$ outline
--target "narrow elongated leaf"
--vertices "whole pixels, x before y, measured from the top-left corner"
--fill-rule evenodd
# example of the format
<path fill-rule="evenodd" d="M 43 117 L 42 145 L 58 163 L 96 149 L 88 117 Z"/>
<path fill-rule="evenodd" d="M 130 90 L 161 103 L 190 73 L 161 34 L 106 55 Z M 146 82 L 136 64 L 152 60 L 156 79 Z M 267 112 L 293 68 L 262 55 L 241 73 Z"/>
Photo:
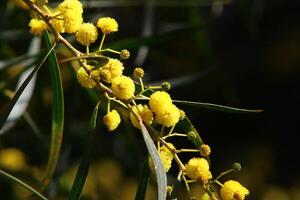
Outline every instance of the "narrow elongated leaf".
<path fill-rule="evenodd" d="M 52 90 L 52 125 L 51 142 L 49 155 L 45 177 L 43 181 L 46 186 L 48 184 L 55 170 L 59 156 L 63 136 L 64 118 L 64 102 L 62 84 L 59 65 L 58 64 L 56 55 L 53 51 L 49 57 L 49 64 L 51 80 Z M 51 41 L 49 35 L 47 31 L 44 32 L 44 37 L 47 48 L 49 49 L 51 45 Z"/>
<path fill-rule="evenodd" d="M 135 200 L 144 200 L 146 195 L 147 188 L 149 180 L 149 176 L 150 172 L 148 162 L 148 156 L 147 156 L 144 163 L 143 168 L 141 172 L 140 179 L 138 187 L 135 198 Z"/>
<path fill-rule="evenodd" d="M 15 94 L 5 109 L 0 119 L 0 130 L 2 129 L 8 117 L 16 103 L 26 87 L 37 72 L 43 65 L 46 60 L 55 47 L 56 45 L 55 43 L 52 47 L 50 46 L 48 52 L 42 60 L 39 65 L 36 65 L 35 67 L 20 86 Z"/>
<path fill-rule="evenodd" d="M 148 131 L 141 121 L 140 123 L 142 134 L 148 150 L 148 152 L 152 159 L 156 173 L 157 184 L 158 196 L 158 200 L 164 200 L 166 199 L 167 179 L 166 174 L 157 150 L 153 141 L 150 136 Z"/>
<path fill-rule="evenodd" d="M 0 175 L 7 178 L 11 181 L 16 183 L 20 185 L 33 193 L 41 199 L 43 200 L 47 200 L 48 199 L 36 190 L 24 182 L 8 173 L 4 172 L 5 171 L 0 170 Z"/>
<path fill-rule="evenodd" d="M 94 145 L 95 132 L 97 119 L 98 109 L 100 104 L 100 100 L 95 107 L 94 111 L 92 115 L 89 127 L 89 134 L 84 154 L 79 166 L 75 179 L 73 183 L 71 191 L 68 199 L 71 200 L 78 200 L 82 191 L 86 178 L 88 174 L 90 162 Z"/>
<path fill-rule="evenodd" d="M 0 134 L 2 134 L 9 131 L 16 123 L 20 117 L 24 114 L 33 94 L 33 92 L 35 87 L 36 79 L 36 75 L 34 75 L 26 87 L 11 111 L 3 127 L 0 132 Z M 35 67 L 36 66 L 32 64 L 37 62 L 35 58 L 33 57 L 28 57 L 31 55 L 35 55 L 39 52 L 40 52 L 41 43 L 41 39 L 37 37 L 36 37 L 32 39 L 27 52 L 28 59 L 24 60 L 21 64 L 25 66 L 31 66 L 21 74 L 18 81 L 16 89 L 17 90 L 32 71 Z M 0 67 L 1 69 L 1 65 L 0 63 Z"/>
<path fill-rule="evenodd" d="M 241 114 L 248 113 L 259 113 L 264 111 L 260 109 L 245 109 L 232 107 L 215 104 L 210 103 L 196 102 L 189 101 L 175 100 L 171 100 L 175 103 L 182 104 L 199 107 L 208 109 L 213 110 L 221 111 L 225 112 Z"/>

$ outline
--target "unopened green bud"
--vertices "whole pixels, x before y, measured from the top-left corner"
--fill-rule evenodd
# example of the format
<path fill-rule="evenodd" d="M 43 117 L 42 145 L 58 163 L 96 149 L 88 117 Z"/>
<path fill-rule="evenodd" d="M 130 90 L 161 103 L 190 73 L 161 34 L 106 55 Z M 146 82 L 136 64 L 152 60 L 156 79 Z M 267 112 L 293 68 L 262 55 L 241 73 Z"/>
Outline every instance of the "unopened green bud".
<path fill-rule="evenodd" d="M 233 164 L 232 167 L 235 171 L 241 171 L 242 168 L 240 163 L 237 162 Z"/>
<path fill-rule="evenodd" d="M 161 88 L 162 86 L 162 90 L 165 91 L 169 91 L 171 88 L 171 84 L 168 82 L 163 82 Z"/>
<path fill-rule="evenodd" d="M 187 136 L 188 134 L 188 139 L 193 141 L 197 139 L 197 134 L 193 131 L 192 131 L 188 132 Z"/>

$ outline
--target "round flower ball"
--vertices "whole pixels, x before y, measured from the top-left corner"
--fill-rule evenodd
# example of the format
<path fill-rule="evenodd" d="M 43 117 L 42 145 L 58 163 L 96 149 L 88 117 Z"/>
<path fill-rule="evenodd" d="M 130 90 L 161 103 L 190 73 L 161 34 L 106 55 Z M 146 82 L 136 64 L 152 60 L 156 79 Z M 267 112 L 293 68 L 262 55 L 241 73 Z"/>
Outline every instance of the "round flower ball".
<path fill-rule="evenodd" d="M 172 104 L 172 100 L 170 96 L 167 92 L 162 91 L 158 91 L 156 92 L 155 92 L 150 96 L 149 105 L 151 109 L 155 114 L 159 114 L 162 110 L 162 108 L 171 106 Z"/>
<path fill-rule="evenodd" d="M 121 121 L 120 115 L 119 114 L 116 110 L 112 110 L 103 117 L 103 122 L 108 129 L 108 131 L 113 131 L 117 128 Z"/>
<path fill-rule="evenodd" d="M 118 31 L 118 25 L 117 21 L 113 18 L 109 17 L 103 17 L 99 18 L 99 19 L 97 23 L 97 27 L 100 28 L 102 33 L 105 34 L 110 34 L 110 33 Z"/>
<path fill-rule="evenodd" d="M 138 104 L 140 105 L 134 106 L 132 108 L 133 112 L 134 111 L 141 117 L 142 121 L 149 125 L 152 123 L 153 119 L 153 114 L 152 112 L 147 105 L 146 105 Z M 130 118 L 132 125 L 136 128 L 141 129 L 140 125 L 138 121 L 132 112 L 130 112 Z"/>
<path fill-rule="evenodd" d="M 248 196 L 249 194 L 249 193 L 248 189 L 244 187 L 238 182 L 233 180 L 228 180 L 230 181 L 225 182 L 220 191 L 220 193 L 222 200 L 243 200 L 247 194 Z"/>
<path fill-rule="evenodd" d="M 122 100 L 128 100 L 133 97 L 134 97 L 135 86 L 133 80 L 130 78 L 126 76 L 119 76 L 121 77 L 117 77 L 113 79 L 112 78 L 111 90 L 112 88 L 112 93 L 118 98 Z"/>
<path fill-rule="evenodd" d="M 204 184 L 208 183 L 208 182 L 212 177 L 212 175 L 210 171 L 209 170 L 209 164 L 207 160 L 203 158 L 193 158 L 189 160 L 189 161 L 186 165 L 186 173 L 191 179 L 199 181 Z"/>
<path fill-rule="evenodd" d="M 91 23 L 83 23 L 80 27 L 78 31 L 76 33 L 76 40 L 81 44 L 85 46 L 89 46 L 97 40 L 98 34 L 97 28 Z"/>

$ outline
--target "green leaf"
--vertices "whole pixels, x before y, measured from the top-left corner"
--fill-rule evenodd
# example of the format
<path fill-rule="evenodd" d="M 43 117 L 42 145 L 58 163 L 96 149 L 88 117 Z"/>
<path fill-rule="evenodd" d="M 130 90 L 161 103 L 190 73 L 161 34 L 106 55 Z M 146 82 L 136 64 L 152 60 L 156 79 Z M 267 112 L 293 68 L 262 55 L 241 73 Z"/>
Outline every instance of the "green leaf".
<path fill-rule="evenodd" d="M 154 168 L 156 171 L 157 188 L 158 194 L 158 200 L 164 200 L 166 199 L 167 179 L 165 171 L 161 160 L 159 156 L 158 152 L 152 139 L 150 136 L 148 131 L 142 122 L 143 121 L 140 121 L 141 129 L 144 141 L 145 141 L 148 151 L 149 154 L 152 159 L 153 163 L 155 167 Z"/>
<path fill-rule="evenodd" d="M 143 168 L 141 172 L 140 179 L 138 187 L 135 198 L 135 200 L 144 200 L 146 195 L 147 188 L 149 180 L 149 176 L 150 172 L 148 162 L 148 155 L 147 155 L 144 163 Z"/>
<path fill-rule="evenodd" d="M 98 109 L 100 104 L 100 100 L 95 107 L 94 111 L 92 115 L 89 127 L 89 137 L 86 146 L 85 151 L 78 169 L 77 172 L 75 179 L 73 183 L 71 191 L 68 199 L 71 200 L 78 200 L 82 191 L 86 178 L 88 174 L 90 161 L 91 158 L 94 145 L 95 137 L 95 132 L 97 119 Z"/>
<path fill-rule="evenodd" d="M 45 176 L 43 181 L 45 185 L 48 185 L 51 179 L 56 167 L 59 156 L 63 136 L 64 118 L 64 102 L 62 84 L 59 65 L 57 59 L 56 55 L 53 51 L 49 57 L 49 64 L 51 80 L 52 88 L 52 128 L 50 150 L 49 155 L 46 172 Z M 47 49 L 49 49 L 51 45 L 51 41 L 49 35 L 47 31 L 44 31 L 44 37 Z"/>
<path fill-rule="evenodd" d="M 0 130 L 2 129 L 8 117 L 16 103 L 26 87 L 29 83 L 33 77 L 43 65 L 46 60 L 48 57 L 52 52 L 56 45 L 56 44 L 53 45 L 48 47 L 49 50 L 42 60 L 39 65 L 35 66 L 35 67 L 25 80 L 21 85 L 9 103 L 6 107 L 0 119 Z"/>
<path fill-rule="evenodd" d="M 46 200 L 48 199 L 36 190 L 24 182 L 17 178 L 1 170 L 0 171 L 0 175 L 9 179 L 9 180 L 18 184 L 30 191 L 40 198 L 41 199 Z"/>
<path fill-rule="evenodd" d="M 226 106 L 215 104 L 210 103 L 196 102 L 189 101 L 175 100 L 171 100 L 175 103 L 183 104 L 193 106 L 204 108 L 212 110 L 223 111 L 223 112 L 234 113 L 240 114 L 249 113 L 259 113 L 264 111 L 260 109 L 245 109 L 237 108 Z"/>
<path fill-rule="evenodd" d="M 108 57 L 98 55 L 96 56 L 89 56 L 85 57 L 85 59 L 87 62 L 87 64 L 93 65 L 99 67 L 101 67 L 108 63 L 109 59 Z"/>

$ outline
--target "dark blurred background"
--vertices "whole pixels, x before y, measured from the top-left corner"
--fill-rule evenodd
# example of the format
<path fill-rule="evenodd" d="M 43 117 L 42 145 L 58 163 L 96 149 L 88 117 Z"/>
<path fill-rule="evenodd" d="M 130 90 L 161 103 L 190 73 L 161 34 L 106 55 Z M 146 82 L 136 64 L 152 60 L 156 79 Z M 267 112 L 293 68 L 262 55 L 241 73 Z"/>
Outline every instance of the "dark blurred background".
<path fill-rule="evenodd" d="M 118 50 L 125 48 L 131 51 L 131 58 L 124 63 L 127 75 L 137 66 L 142 66 L 146 70 L 145 83 L 156 84 L 166 80 L 172 83 L 171 96 L 176 99 L 215 103 L 229 106 L 252 109 L 261 108 L 264 113 L 254 114 L 233 114 L 186 106 L 178 106 L 186 112 L 206 143 L 212 147 L 212 171 L 215 176 L 221 172 L 230 168 L 232 163 L 237 161 L 242 164 L 243 170 L 239 173 L 226 177 L 239 180 L 252 191 L 249 199 L 280 200 L 300 200 L 299 162 L 297 160 L 300 88 L 299 80 L 300 70 L 300 2 L 296 0 L 269 0 L 197 1 L 193 0 L 169 1 L 131 1 L 127 0 L 103 1 L 86 1 L 85 20 L 95 22 L 101 16 L 111 16 L 117 19 L 120 27 L 118 32 L 107 38 L 105 45 Z M 47 159 L 47 142 L 50 136 L 51 116 L 51 104 L 49 71 L 46 67 L 41 69 L 38 75 L 33 96 L 30 101 L 27 111 L 40 129 L 41 135 L 35 134 L 24 118 L 20 118 L 12 129 L 0 136 L 1 148 L 19 148 L 27 158 L 27 166 L 43 166 Z M 58 180 L 69 167 L 78 163 L 82 154 L 89 120 L 94 104 L 93 97 L 76 83 L 76 78 L 69 65 L 61 65 L 65 96 L 65 125 L 64 140 L 57 175 Z M 116 179 L 128 187 L 131 183 L 135 189 L 138 176 L 137 170 L 142 163 L 146 152 L 142 139 L 136 130 L 123 123 L 116 133 L 107 133 L 104 128 L 99 128 L 98 143 L 94 153 L 96 169 L 108 170 L 115 166 Z M 0 6 L 0 60 L 5 61 L 26 54 L 32 37 L 28 32 L 27 23 L 29 19 L 27 11 L 21 10 L 10 2 L 4 1 Z M 1 95 L 1 112 L 9 100 L 4 94 L 5 89 L 14 90 L 18 75 L 27 67 L 21 63 L 0 69 Z M 14 191 L 1 179 L 0 195 L 6 195 L 6 189 Z M 111 188 L 106 189 L 103 185 L 106 196 L 98 199 L 116 199 L 109 196 Z M 176 169 L 169 174 L 176 176 Z M 125 193 L 131 190 L 124 187 Z M 83 48 L 75 43 L 78 48 Z"/>

